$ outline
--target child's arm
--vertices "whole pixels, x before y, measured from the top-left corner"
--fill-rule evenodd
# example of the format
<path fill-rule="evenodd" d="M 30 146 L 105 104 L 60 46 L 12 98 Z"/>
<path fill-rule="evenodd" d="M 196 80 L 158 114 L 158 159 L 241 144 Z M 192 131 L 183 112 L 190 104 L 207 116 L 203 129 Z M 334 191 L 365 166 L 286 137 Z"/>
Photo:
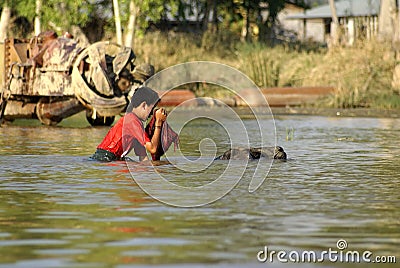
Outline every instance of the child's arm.
<path fill-rule="evenodd" d="M 155 119 L 156 117 L 154 133 L 152 137 L 150 142 L 147 142 L 145 146 L 147 151 L 152 154 L 156 153 L 158 147 L 161 143 L 161 134 L 162 126 L 165 121 L 167 117 L 167 113 L 164 108 L 159 108 L 155 113 Z"/>

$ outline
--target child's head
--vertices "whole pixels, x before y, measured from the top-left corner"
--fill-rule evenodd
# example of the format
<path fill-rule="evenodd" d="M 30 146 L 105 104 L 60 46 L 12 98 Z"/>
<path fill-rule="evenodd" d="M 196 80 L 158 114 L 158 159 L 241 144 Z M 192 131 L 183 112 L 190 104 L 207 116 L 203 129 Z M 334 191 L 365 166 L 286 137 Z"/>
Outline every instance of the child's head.
<path fill-rule="evenodd" d="M 158 101 L 159 103 L 160 99 L 158 93 L 148 87 L 141 87 L 137 89 L 136 90 L 131 99 L 131 101 L 127 109 L 127 112 L 131 112 L 133 108 L 135 108 L 142 104 L 144 102 L 148 105 L 155 105 Z"/>
<path fill-rule="evenodd" d="M 151 89 L 152 88 L 145 87 L 141 87 L 136 90 L 131 99 L 131 101 L 126 111 L 127 112 L 134 112 L 137 116 L 143 120 L 146 120 L 151 113 L 153 109 L 157 104 L 160 100 L 158 93 Z M 141 108 L 143 109 L 138 109 Z"/>

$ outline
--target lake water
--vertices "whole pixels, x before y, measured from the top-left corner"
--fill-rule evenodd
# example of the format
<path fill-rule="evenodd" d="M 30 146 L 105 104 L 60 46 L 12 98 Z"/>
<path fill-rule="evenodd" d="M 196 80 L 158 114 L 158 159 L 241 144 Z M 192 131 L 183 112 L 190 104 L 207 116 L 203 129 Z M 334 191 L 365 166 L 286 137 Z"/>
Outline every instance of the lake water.
<path fill-rule="evenodd" d="M 74 118 L 67 120 L 57 127 L 47 127 L 24 122 L 0 128 L 0 267 L 130 267 L 134 266 L 169 267 L 247 267 L 286 266 L 275 257 L 261 263 L 256 256 L 264 257 L 265 246 L 270 251 L 298 252 L 313 251 L 318 255 L 329 249 L 338 250 L 337 241 L 347 242 L 346 251 L 371 252 L 373 261 L 376 256 L 395 257 L 398 265 L 400 256 L 400 119 L 382 118 L 355 118 L 281 115 L 275 117 L 277 141 L 288 153 L 289 161 L 275 161 L 266 180 L 256 192 L 248 193 L 250 178 L 247 171 L 237 186 L 225 197 L 208 205 L 195 208 L 182 208 L 166 205 L 145 194 L 133 180 L 125 162 L 99 163 L 88 159 L 109 129 L 105 127 L 92 128 Z M 194 124 L 195 130 L 181 136 L 182 149 L 188 157 L 198 157 L 197 140 L 210 135 L 210 128 Z M 181 183 L 198 181 L 203 178 L 195 173 L 182 174 L 172 165 L 164 165 L 159 168 Z M 294 263 L 291 267 L 354 267 L 352 263 L 330 261 L 326 255 L 320 263 Z M 225 163 L 213 163 L 208 173 L 223 169 Z M 216 141 L 220 149 L 228 144 L 222 134 Z M 362 267 L 375 267 L 376 263 L 362 263 Z M 172 155 L 172 161 L 180 162 L 179 157 Z M 387 264 L 383 267 L 396 267 L 396 264 Z M 251 161 L 248 170 L 256 165 Z"/>

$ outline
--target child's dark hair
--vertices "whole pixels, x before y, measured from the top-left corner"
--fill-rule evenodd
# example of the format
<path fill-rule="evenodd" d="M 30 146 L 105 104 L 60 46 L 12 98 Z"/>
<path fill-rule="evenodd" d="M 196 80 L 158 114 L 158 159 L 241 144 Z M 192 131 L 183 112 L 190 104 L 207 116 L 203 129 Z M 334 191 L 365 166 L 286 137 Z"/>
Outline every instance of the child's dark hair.
<path fill-rule="evenodd" d="M 131 99 L 130 103 L 126 111 L 127 112 L 132 112 L 132 109 L 137 107 L 143 102 L 144 102 L 148 105 L 155 104 L 160 101 L 160 99 L 158 93 L 148 87 L 139 87 L 141 88 L 137 88 Z"/>

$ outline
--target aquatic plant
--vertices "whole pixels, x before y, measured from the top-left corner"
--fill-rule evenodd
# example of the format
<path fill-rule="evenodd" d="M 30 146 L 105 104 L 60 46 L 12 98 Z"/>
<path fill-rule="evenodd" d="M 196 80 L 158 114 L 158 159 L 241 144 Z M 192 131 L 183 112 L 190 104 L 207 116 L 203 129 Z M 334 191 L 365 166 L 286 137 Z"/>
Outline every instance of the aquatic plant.
<path fill-rule="evenodd" d="M 286 128 L 286 140 L 289 141 L 293 141 L 294 139 L 294 128 L 292 127 L 288 128 Z"/>

